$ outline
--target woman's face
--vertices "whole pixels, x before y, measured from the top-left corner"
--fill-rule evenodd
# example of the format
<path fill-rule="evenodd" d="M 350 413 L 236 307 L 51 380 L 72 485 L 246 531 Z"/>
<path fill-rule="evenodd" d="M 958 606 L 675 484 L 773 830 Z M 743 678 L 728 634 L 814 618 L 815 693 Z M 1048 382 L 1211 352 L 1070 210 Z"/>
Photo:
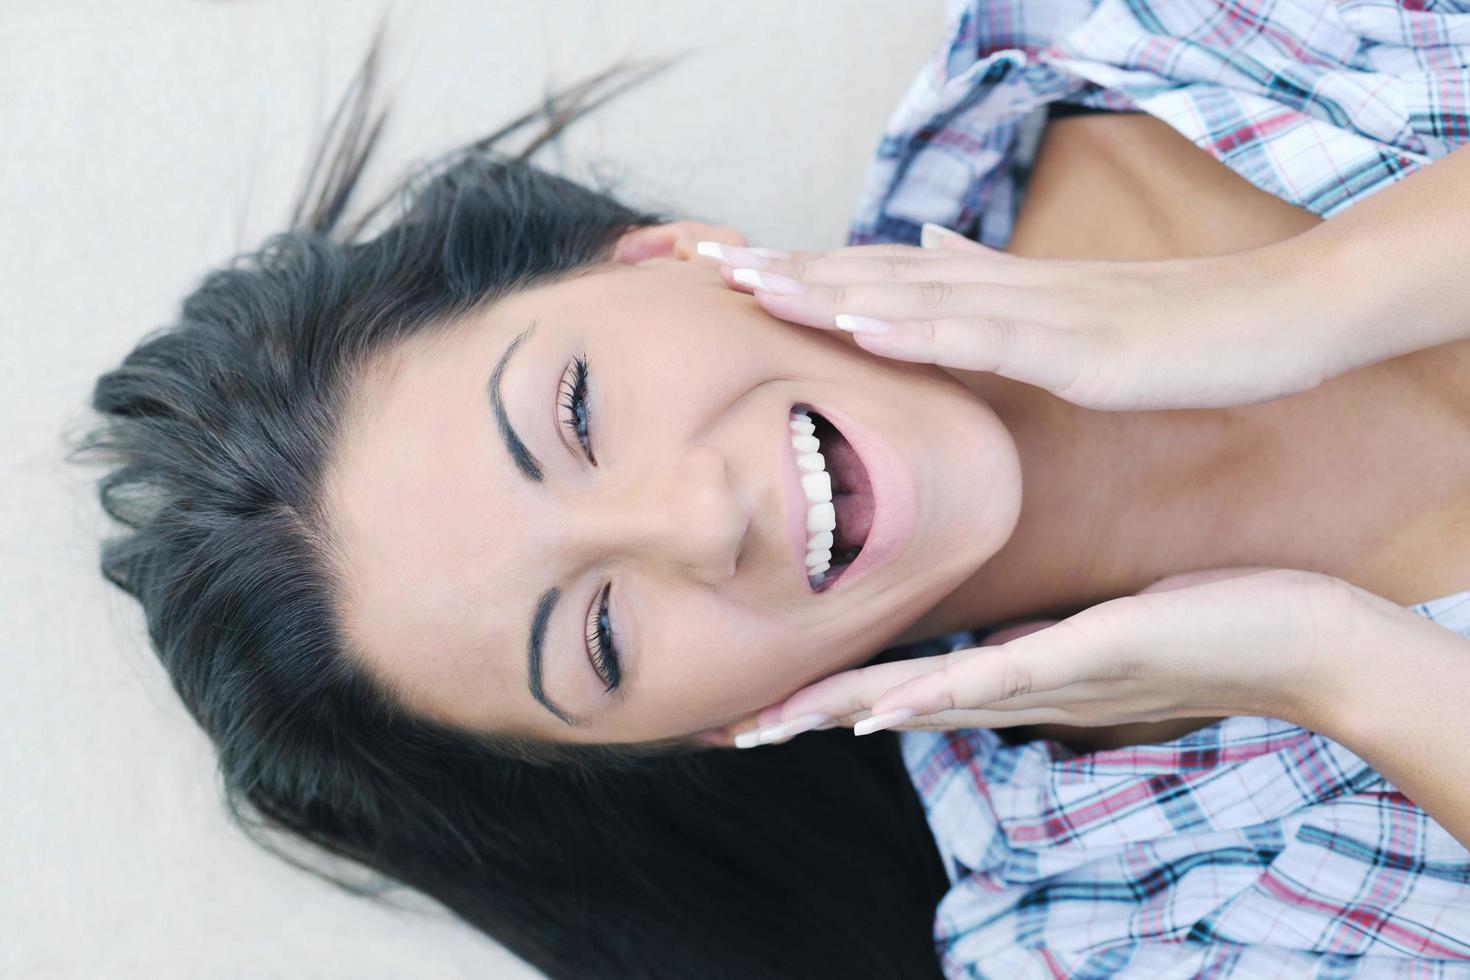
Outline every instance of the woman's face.
<path fill-rule="evenodd" d="M 975 571 L 1009 537 L 1020 511 L 1020 471 L 1014 443 L 992 410 L 937 369 L 876 360 L 839 335 L 781 323 L 729 287 L 705 260 L 662 256 L 634 264 L 611 262 L 577 278 L 513 295 L 431 337 L 411 340 L 367 371 L 355 393 L 325 496 L 346 585 L 342 612 L 353 650 L 418 712 L 465 728 L 573 742 L 638 742 L 742 725 L 762 708 L 815 680 L 869 659 Z M 810 442 L 793 445 L 792 412 L 800 405 L 826 419 L 816 433 L 835 495 L 836 549 L 862 541 L 858 557 L 841 575 L 814 588 L 806 567 L 807 544 L 826 526 L 819 487 L 815 506 L 801 480 Z"/>

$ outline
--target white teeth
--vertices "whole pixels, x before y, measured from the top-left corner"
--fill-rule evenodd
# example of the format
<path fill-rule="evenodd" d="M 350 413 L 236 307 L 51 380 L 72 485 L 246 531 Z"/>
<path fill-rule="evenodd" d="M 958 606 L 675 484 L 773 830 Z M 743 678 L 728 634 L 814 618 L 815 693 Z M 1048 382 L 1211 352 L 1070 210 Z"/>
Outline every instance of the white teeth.
<path fill-rule="evenodd" d="M 825 472 L 820 471 L 803 474 L 800 481 L 809 504 L 830 502 L 832 498 L 831 477 Z"/>
<path fill-rule="evenodd" d="M 836 519 L 831 478 L 825 468 L 825 457 L 820 451 L 820 442 L 815 435 L 815 425 L 804 412 L 792 412 L 790 418 L 790 438 L 802 488 L 808 506 L 806 524 L 808 538 L 804 564 L 813 589 L 824 581 L 831 564 Z"/>
<path fill-rule="evenodd" d="M 817 453 L 820 449 L 819 440 L 813 435 L 792 432 L 791 444 L 798 454 Z"/>

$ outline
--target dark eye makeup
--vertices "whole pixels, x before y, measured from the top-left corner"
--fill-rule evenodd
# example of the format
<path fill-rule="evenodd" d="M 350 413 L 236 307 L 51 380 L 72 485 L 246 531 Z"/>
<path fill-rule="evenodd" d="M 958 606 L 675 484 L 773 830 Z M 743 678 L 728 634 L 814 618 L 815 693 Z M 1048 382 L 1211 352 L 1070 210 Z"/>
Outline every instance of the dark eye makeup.
<path fill-rule="evenodd" d="M 594 668 L 605 683 L 605 693 L 613 693 L 621 684 L 621 671 L 619 658 L 613 645 L 611 625 L 608 609 L 611 587 L 610 581 L 602 589 L 589 617 L 587 635 L 587 646 Z"/>
<path fill-rule="evenodd" d="M 563 374 L 559 388 L 560 404 L 565 413 L 562 417 L 563 424 L 570 430 L 589 462 L 595 466 L 597 462 L 590 443 L 587 398 L 589 371 L 586 355 L 576 355 Z"/>
<path fill-rule="evenodd" d="M 558 389 L 562 423 L 573 435 L 589 463 L 596 467 L 596 457 L 591 446 L 588 399 L 590 369 L 587 356 L 578 354 L 563 373 Z M 608 609 L 612 583 L 608 582 L 601 589 L 587 616 L 586 633 L 587 652 L 594 669 L 605 684 L 605 693 L 611 694 L 619 688 L 621 681 L 620 660 L 612 639 L 612 628 Z"/>

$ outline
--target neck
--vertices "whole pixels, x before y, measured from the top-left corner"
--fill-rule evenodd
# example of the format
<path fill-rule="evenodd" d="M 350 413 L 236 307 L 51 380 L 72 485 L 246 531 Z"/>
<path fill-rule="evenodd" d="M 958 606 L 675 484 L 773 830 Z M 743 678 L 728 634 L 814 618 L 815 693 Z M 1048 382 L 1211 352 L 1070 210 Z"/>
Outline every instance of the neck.
<path fill-rule="evenodd" d="M 1166 575 L 1197 569 L 1241 565 L 1313 567 L 1309 536 L 1302 533 L 1300 508 L 1268 492 L 1275 447 L 1292 413 L 1261 406 L 1239 409 L 1144 412 L 1098 412 L 1076 407 L 1039 388 L 988 374 L 957 375 L 998 414 L 1016 441 L 1022 469 L 1022 509 L 1016 528 L 1004 547 L 905 634 L 906 641 L 1026 618 L 1062 618 L 1095 603 L 1134 593 Z"/>

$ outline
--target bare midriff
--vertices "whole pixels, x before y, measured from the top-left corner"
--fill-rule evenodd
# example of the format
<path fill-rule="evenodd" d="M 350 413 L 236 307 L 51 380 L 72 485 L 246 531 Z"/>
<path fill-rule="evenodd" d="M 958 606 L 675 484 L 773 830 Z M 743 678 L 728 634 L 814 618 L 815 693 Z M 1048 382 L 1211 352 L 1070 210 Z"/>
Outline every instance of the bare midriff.
<path fill-rule="evenodd" d="M 1457 342 L 1353 371 L 1300 396 L 1236 410 L 1286 434 L 1279 457 L 1259 477 L 1275 493 L 1298 495 L 1322 544 L 1315 570 L 1341 577 L 1404 606 L 1470 589 L 1470 342 Z M 1068 116 L 1047 126 L 1008 251 L 1035 258 L 1134 260 L 1227 254 L 1287 239 L 1315 226 L 1321 219 L 1260 190 L 1157 119 L 1143 114 Z M 1080 752 L 1171 740 L 1209 723 L 1204 719 L 1178 719 L 1165 722 L 1098 728 L 1045 725 L 1012 730 L 1007 738 L 1053 738 Z"/>

